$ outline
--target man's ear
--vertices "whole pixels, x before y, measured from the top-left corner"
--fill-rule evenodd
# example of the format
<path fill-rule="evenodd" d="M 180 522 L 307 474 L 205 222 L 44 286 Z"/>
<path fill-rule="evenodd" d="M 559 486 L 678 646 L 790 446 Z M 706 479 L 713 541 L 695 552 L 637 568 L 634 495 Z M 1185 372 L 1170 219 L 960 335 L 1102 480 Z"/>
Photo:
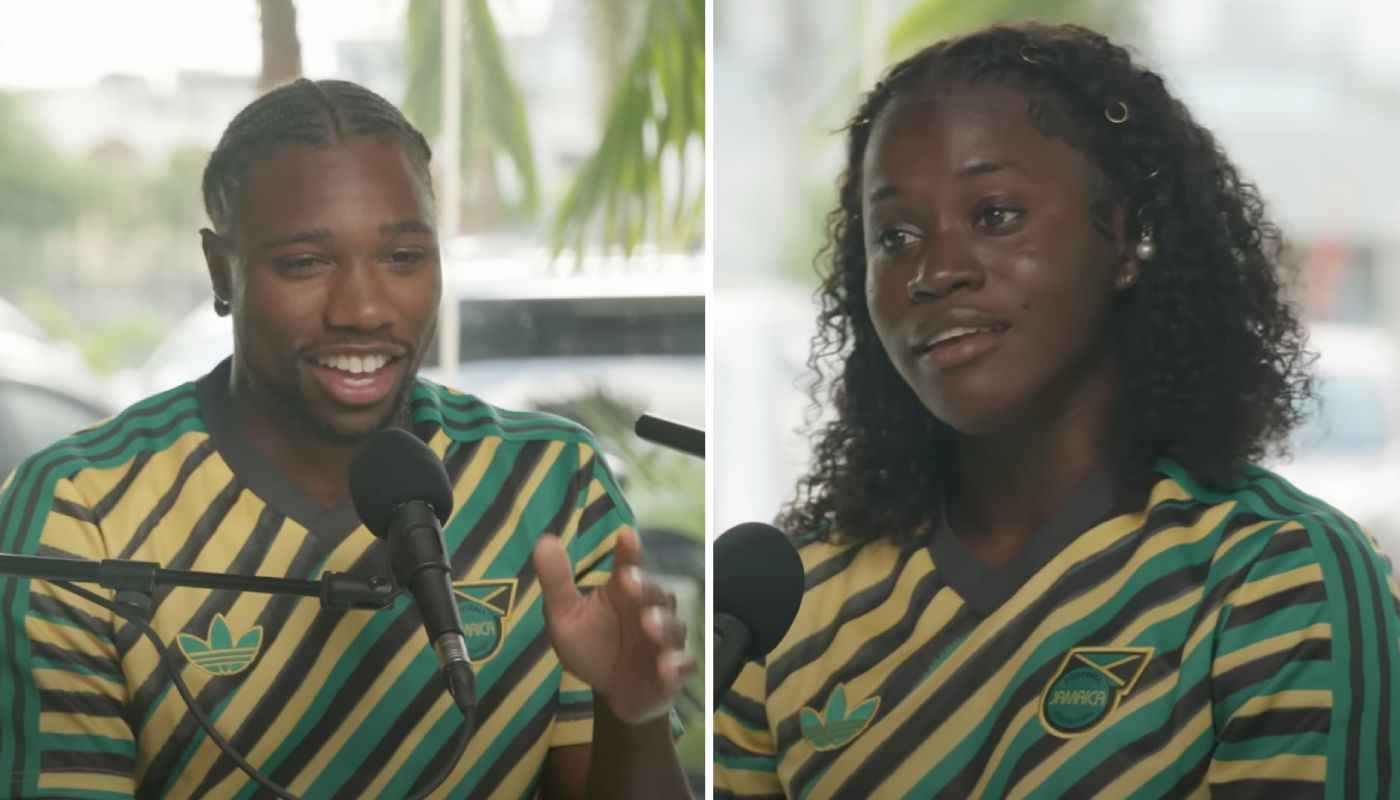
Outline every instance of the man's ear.
<path fill-rule="evenodd" d="M 202 248 L 215 298 L 230 303 L 232 299 L 232 268 L 227 241 L 212 230 L 204 227 L 200 232 Z"/>
<path fill-rule="evenodd" d="M 1139 278 L 1141 267 L 1140 261 L 1136 253 L 1136 241 L 1129 238 L 1127 226 L 1128 216 L 1126 204 L 1120 202 L 1115 208 L 1109 225 L 1116 255 L 1115 264 L 1114 285 L 1119 289 L 1126 289 Z"/>

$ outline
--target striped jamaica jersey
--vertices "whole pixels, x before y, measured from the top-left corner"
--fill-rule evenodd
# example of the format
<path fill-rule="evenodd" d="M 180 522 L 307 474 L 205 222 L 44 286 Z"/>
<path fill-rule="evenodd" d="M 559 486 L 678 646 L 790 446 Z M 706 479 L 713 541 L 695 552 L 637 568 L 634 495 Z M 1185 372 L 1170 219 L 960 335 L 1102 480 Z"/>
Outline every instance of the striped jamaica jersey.
<path fill-rule="evenodd" d="M 1206 491 L 1176 465 L 1165 461 L 1143 509 L 1114 510 L 1112 483 L 1101 473 L 1083 483 L 1036 533 L 1024 553 L 1004 570 L 989 569 L 944 526 L 924 543 L 853 546 L 811 542 L 800 547 L 807 575 L 803 605 L 791 632 L 763 664 L 748 664 L 715 719 L 716 798 L 959 798 L 1400 797 L 1400 662 L 1397 588 L 1372 540 L 1343 515 L 1258 468 L 1229 492 Z"/>
<path fill-rule="evenodd" d="M 523 797 L 534 793 L 548 748 L 588 743 L 592 730 L 592 691 L 562 670 L 544 633 L 539 588 L 528 558 L 538 536 L 547 531 L 562 537 L 583 587 L 606 582 L 617 531 L 633 519 L 592 439 L 581 427 L 549 415 L 507 412 L 420 379 L 411 392 L 411 428 L 442 457 L 455 489 L 455 512 L 444 532 L 477 679 L 478 721 L 466 753 L 441 789 L 454 797 Z M 16 471 L 0 499 L 0 551 L 23 554 L 147 560 L 171 568 L 310 579 L 328 571 L 387 576 L 385 546 L 361 526 L 348 498 L 328 510 L 285 480 L 247 443 L 230 404 L 227 361 L 202 380 L 161 394 L 33 456 Z M 198 702 L 236 749 L 276 782 L 305 797 L 402 797 L 448 758 L 461 717 L 442 687 L 417 611 L 405 595 L 388 611 L 327 611 L 314 599 L 227 591 L 159 588 L 151 623 L 176 657 Z M 202 732 L 161 668 L 150 642 L 110 612 L 47 583 L 0 578 L 0 795 L 8 797 L 251 797 L 256 787 Z"/>

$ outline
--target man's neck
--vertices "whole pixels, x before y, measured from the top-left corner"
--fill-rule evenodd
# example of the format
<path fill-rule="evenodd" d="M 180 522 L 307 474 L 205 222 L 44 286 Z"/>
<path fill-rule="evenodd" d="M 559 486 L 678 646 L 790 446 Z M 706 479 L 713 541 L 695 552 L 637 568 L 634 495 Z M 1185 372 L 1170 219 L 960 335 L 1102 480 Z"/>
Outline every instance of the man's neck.
<path fill-rule="evenodd" d="M 328 509 L 347 496 L 349 489 L 349 467 L 356 443 L 333 441 L 315 431 L 283 405 L 257 388 L 240 373 L 236 362 L 230 374 L 229 391 L 234 411 L 251 444 L 268 461 L 302 490 Z"/>

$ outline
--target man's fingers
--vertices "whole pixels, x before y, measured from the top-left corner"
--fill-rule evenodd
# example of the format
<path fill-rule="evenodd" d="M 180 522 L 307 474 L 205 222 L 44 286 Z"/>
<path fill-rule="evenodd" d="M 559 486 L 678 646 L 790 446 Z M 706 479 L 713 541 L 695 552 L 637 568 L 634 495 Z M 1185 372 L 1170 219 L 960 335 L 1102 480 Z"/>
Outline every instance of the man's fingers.
<path fill-rule="evenodd" d="M 640 567 L 643 562 L 643 555 L 642 546 L 638 534 L 630 528 L 625 527 L 619 532 L 613 554 L 613 571 L 618 572 L 624 572 L 629 567 Z"/>
<path fill-rule="evenodd" d="M 532 554 L 532 562 L 538 577 L 543 597 L 543 609 L 547 618 L 563 612 L 583 598 L 574 583 L 573 569 L 565 549 L 556 536 L 544 534 L 537 543 Z"/>
<path fill-rule="evenodd" d="M 643 630 L 652 641 L 663 648 L 683 648 L 686 642 L 687 627 L 678 617 L 659 606 L 650 606 L 645 610 L 642 626 Z"/>

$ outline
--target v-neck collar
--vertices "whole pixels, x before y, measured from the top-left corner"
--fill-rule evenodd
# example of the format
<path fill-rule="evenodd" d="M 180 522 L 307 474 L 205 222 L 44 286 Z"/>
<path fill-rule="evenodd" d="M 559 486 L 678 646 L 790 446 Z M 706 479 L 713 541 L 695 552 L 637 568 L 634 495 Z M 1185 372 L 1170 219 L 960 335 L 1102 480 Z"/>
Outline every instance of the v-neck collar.
<path fill-rule="evenodd" d="M 975 610 L 984 616 L 990 615 L 1065 548 L 1081 535 L 1112 515 L 1118 506 L 1118 486 L 1108 470 L 1101 468 L 1092 473 L 1076 487 L 1033 534 L 1020 554 L 1006 567 L 992 568 L 959 539 L 948 522 L 945 506 L 941 508 L 937 525 L 929 546 L 933 562 L 952 588 Z"/>
<path fill-rule="evenodd" d="M 348 493 L 331 507 L 324 506 L 263 455 L 253 444 L 234 408 L 229 388 L 231 358 L 227 358 L 195 383 L 200 410 L 213 445 L 241 483 L 271 507 L 302 526 L 331 550 L 344 541 L 361 523 Z"/>

